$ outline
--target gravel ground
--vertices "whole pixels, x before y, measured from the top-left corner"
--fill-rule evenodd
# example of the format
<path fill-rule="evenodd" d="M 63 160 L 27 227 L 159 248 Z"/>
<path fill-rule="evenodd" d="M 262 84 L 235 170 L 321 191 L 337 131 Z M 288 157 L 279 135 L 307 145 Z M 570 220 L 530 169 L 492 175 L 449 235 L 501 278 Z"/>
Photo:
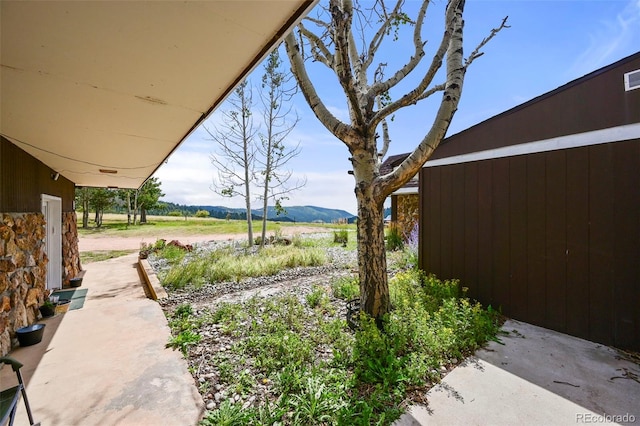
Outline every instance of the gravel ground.
<path fill-rule="evenodd" d="M 224 302 L 239 302 L 255 296 L 268 297 L 278 294 L 291 293 L 304 302 L 306 296 L 317 286 L 323 286 L 328 289 L 331 283 L 340 277 L 356 274 L 356 251 L 343 249 L 342 247 L 329 247 L 326 255 L 330 261 L 327 265 L 318 267 L 302 267 L 285 270 L 274 276 L 245 279 L 240 282 L 227 282 L 208 284 L 197 290 L 168 291 L 169 297 L 160 302 L 166 314 L 170 315 L 177 306 L 186 303 L 191 304 L 196 317 Z M 220 353 L 229 351 L 233 344 L 232 338 L 222 333 L 218 324 L 201 326 L 197 331 L 201 338 L 199 343 L 190 347 L 187 358 L 192 373 L 208 410 L 213 410 L 226 400 L 243 404 L 245 408 L 262 403 L 272 395 L 270 384 L 258 383 L 250 394 L 239 395 L 228 389 L 219 379 L 219 374 L 214 363 L 215 356 Z M 237 242 L 210 241 L 206 243 L 196 244 L 192 253 L 196 255 L 212 249 Z M 331 297 L 331 303 L 336 307 L 334 317 L 346 318 L 345 302 Z M 168 267 L 164 261 L 151 255 L 148 260 L 156 272 L 160 272 Z M 327 238 L 328 234 L 314 234 L 315 238 Z M 318 356 L 330 356 L 330 354 L 318 354 Z"/>

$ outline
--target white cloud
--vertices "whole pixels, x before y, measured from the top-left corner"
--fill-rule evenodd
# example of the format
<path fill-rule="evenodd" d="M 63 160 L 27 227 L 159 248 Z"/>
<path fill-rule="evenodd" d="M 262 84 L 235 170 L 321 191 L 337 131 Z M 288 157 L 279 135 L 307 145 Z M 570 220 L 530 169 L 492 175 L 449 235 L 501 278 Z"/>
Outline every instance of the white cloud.
<path fill-rule="evenodd" d="M 349 112 L 347 108 L 343 108 L 329 105 L 327 108 L 335 117 L 344 122 L 349 123 L 350 121 Z"/>
<path fill-rule="evenodd" d="M 593 30 L 589 35 L 589 45 L 582 53 L 568 70 L 570 78 L 579 77 L 622 58 L 622 53 L 630 48 L 635 51 L 640 42 L 640 0 L 630 0 L 615 18 L 601 21 L 601 26 Z"/>
<path fill-rule="evenodd" d="M 154 175 L 160 179 L 162 189 L 165 194 L 163 200 L 180 204 L 193 205 L 222 205 L 230 207 L 244 207 L 244 202 L 241 197 L 229 198 L 221 197 L 210 189 L 213 180 L 216 175 L 216 171 L 210 161 L 208 153 L 204 152 L 189 151 L 190 146 L 185 146 L 183 150 L 177 150 L 161 168 Z M 336 171 L 319 172 L 310 170 L 294 172 L 292 181 L 306 177 L 307 181 L 306 186 L 300 190 L 289 194 L 289 200 L 283 203 L 285 206 L 302 205 L 311 205 L 329 208 L 342 209 L 355 214 L 356 208 L 355 196 L 353 192 L 353 177 L 347 174 L 346 169 L 340 169 Z"/>

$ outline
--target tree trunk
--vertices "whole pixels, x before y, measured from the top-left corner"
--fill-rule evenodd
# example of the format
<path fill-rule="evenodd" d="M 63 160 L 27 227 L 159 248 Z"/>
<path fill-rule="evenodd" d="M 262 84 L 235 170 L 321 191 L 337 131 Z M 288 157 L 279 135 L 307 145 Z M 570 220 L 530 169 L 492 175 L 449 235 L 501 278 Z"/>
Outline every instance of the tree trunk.
<path fill-rule="evenodd" d="M 138 190 L 135 190 L 134 196 L 134 200 L 133 213 L 134 213 L 133 220 L 133 225 L 136 226 L 138 207 Z"/>
<path fill-rule="evenodd" d="M 246 213 L 247 217 L 248 235 L 248 244 L 250 248 L 254 243 L 253 236 L 252 219 L 251 206 L 251 202 L 249 198 L 246 198 Z"/>
<path fill-rule="evenodd" d="M 358 250 L 358 263 L 360 287 L 360 304 L 361 310 L 372 316 L 380 328 L 382 318 L 390 309 L 390 301 L 387 272 L 387 268 L 384 233 L 383 212 L 383 205 L 375 201 L 370 188 L 356 187 L 356 194 L 358 205 L 357 234 Z"/>
<path fill-rule="evenodd" d="M 126 193 L 127 194 L 126 198 L 127 208 L 127 224 L 128 226 L 131 225 L 131 207 L 130 192 L 128 189 Z"/>
<path fill-rule="evenodd" d="M 85 196 L 85 197 L 83 201 L 83 207 L 82 226 L 85 230 L 86 229 L 88 228 L 89 214 L 89 204 L 88 197 Z"/>
<path fill-rule="evenodd" d="M 95 217 L 96 227 L 99 228 L 102 226 L 102 217 L 103 219 L 102 209 L 96 209 L 96 215 Z"/>
<path fill-rule="evenodd" d="M 260 248 L 264 247 L 265 243 L 266 235 L 266 227 L 268 208 L 268 187 L 266 183 L 265 185 L 264 191 L 263 206 L 263 211 L 262 226 L 261 235 Z"/>
<path fill-rule="evenodd" d="M 141 205 L 140 214 L 140 223 L 147 223 L 146 216 L 146 210 L 143 205 L 142 207 Z"/>

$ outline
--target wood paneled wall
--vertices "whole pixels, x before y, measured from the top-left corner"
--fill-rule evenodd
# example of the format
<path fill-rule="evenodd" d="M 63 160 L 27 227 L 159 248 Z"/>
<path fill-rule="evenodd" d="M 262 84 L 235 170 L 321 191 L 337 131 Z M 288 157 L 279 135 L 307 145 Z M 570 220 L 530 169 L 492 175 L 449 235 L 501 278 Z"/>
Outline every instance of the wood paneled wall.
<path fill-rule="evenodd" d="M 501 309 L 506 316 L 604 344 L 640 350 L 640 140 L 627 141 L 443 166 L 424 168 L 420 175 L 421 230 L 420 264 L 423 269 L 442 278 L 458 278 L 469 291 L 468 295 L 484 304 Z"/>

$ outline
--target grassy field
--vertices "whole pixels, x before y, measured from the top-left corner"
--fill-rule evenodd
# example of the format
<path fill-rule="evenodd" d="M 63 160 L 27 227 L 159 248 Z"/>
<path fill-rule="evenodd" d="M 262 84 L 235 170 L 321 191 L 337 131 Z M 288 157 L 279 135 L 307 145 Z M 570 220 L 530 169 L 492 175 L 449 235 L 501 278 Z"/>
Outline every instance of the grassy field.
<path fill-rule="evenodd" d="M 185 217 L 159 216 L 147 216 L 147 224 L 127 226 L 127 218 L 125 214 L 105 214 L 103 218 L 103 224 L 101 228 L 96 228 L 92 220 L 94 215 L 90 215 L 89 228 L 82 229 L 82 214 L 78 212 L 78 232 L 80 237 L 104 236 L 111 237 L 142 237 L 156 234 L 159 228 L 167 232 L 183 235 L 239 234 L 247 233 L 247 222 L 240 220 L 229 220 L 213 218 L 200 218 L 188 217 L 185 221 Z M 307 226 L 317 228 L 324 228 L 328 230 L 341 229 L 355 229 L 355 225 L 338 225 L 332 224 L 277 222 L 267 221 L 267 232 L 271 234 L 279 232 L 286 232 L 286 227 L 294 227 Z M 254 235 L 259 235 L 261 228 L 261 222 L 254 221 Z"/>

